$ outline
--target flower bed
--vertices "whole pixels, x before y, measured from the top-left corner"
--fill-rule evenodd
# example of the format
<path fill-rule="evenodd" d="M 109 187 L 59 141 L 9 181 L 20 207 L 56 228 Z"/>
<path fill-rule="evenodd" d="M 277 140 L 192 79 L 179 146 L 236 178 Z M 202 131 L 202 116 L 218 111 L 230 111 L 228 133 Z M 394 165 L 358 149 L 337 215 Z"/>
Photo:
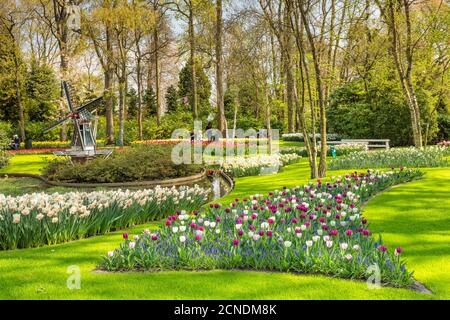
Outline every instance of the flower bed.
<path fill-rule="evenodd" d="M 4 250 L 20 248 L 36 247 L 47 244 L 55 244 L 107 233 L 108 231 L 155 220 L 161 219 L 178 208 L 182 210 L 193 210 L 200 207 L 208 198 L 209 190 L 194 186 L 196 187 L 165 188 L 157 187 L 151 190 L 129 191 L 106 191 L 86 193 L 82 192 L 73 192 L 62 194 L 28 194 L 16 197 L 5 196 L 0 193 L 0 249 Z"/>
<path fill-rule="evenodd" d="M 70 148 L 71 144 L 71 141 L 32 141 L 33 149 L 65 149 Z M 105 141 L 103 140 L 97 140 L 97 144 L 100 145 L 105 143 Z M 21 143 L 22 150 L 25 146 L 25 144 Z"/>
<path fill-rule="evenodd" d="M 267 196 L 259 195 L 253 196 L 248 199 L 237 199 L 226 208 L 218 204 L 211 205 L 205 213 L 189 215 L 183 211 L 167 219 L 162 230 L 152 233 L 148 230 L 133 237 L 124 233 L 124 243 L 116 251 L 110 251 L 100 264 L 100 268 L 108 271 L 145 270 L 155 271 L 166 270 L 244 269 L 328 274 L 345 278 L 366 279 L 371 275 L 366 271 L 375 265 L 379 267 L 381 280 L 386 283 L 397 286 L 406 286 L 412 284 L 412 273 L 408 272 L 400 258 L 401 248 L 393 249 L 387 248 L 380 240 L 376 240 L 371 236 L 366 219 L 361 216 L 361 204 L 371 196 L 393 185 L 412 180 L 422 175 L 421 171 L 402 170 L 383 173 L 379 172 L 355 173 L 339 178 L 333 183 L 318 183 L 292 189 L 270 192 Z"/>
<path fill-rule="evenodd" d="M 347 143 L 343 144 L 337 145 L 335 147 L 337 156 L 342 156 L 350 154 L 354 152 L 360 152 L 367 151 L 367 146 L 363 144 L 353 143 Z M 280 149 L 280 154 L 296 154 L 302 157 L 308 157 L 307 149 L 304 147 L 284 147 Z M 327 155 L 330 156 L 332 155 L 330 145 L 328 145 L 328 150 Z M 320 147 L 318 147 L 316 152 L 320 153 Z"/>
<path fill-rule="evenodd" d="M 293 141 L 304 142 L 304 137 L 303 133 L 289 133 L 287 134 L 283 134 L 282 136 L 282 140 L 287 141 Z M 340 139 L 339 135 L 335 134 L 327 134 L 326 137 L 327 141 L 339 141 Z M 316 134 L 315 136 L 318 142 L 319 141 L 321 140 L 321 136 L 320 134 Z M 312 136 L 314 135 L 310 134 L 310 138 L 314 137 Z"/>
<path fill-rule="evenodd" d="M 417 168 L 424 167 L 438 167 L 447 166 L 448 162 L 445 158 L 447 151 L 445 147 L 435 146 L 422 149 L 412 148 L 397 148 L 388 150 L 367 152 L 354 152 L 342 157 L 332 160 L 329 168 L 333 170 L 348 169 L 377 168 L 386 168 L 404 166 Z"/>
<path fill-rule="evenodd" d="M 20 154 L 47 154 L 52 153 L 56 151 L 61 151 L 66 150 L 63 148 L 36 148 L 31 149 L 25 149 L 13 150 L 9 150 L 7 151 L 8 153 L 13 155 Z"/>
<path fill-rule="evenodd" d="M 338 156 L 343 156 L 356 152 L 363 152 L 368 151 L 368 149 L 367 145 L 359 143 L 343 143 L 345 144 L 340 144 L 335 146 L 336 154 Z M 328 148 L 328 154 L 331 155 L 331 149 L 329 145 Z"/>
<path fill-rule="evenodd" d="M 252 176 L 259 175 L 267 173 L 276 173 L 280 167 L 288 165 L 297 162 L 301 157 L 296 154 L 284 154 L 282 155 L 277 154 L 273 155 L 261 155 L 245 157 L 237 157 L 227 158 L 222 165 L 222 169 L 226 172 L 236 177 Z"/>

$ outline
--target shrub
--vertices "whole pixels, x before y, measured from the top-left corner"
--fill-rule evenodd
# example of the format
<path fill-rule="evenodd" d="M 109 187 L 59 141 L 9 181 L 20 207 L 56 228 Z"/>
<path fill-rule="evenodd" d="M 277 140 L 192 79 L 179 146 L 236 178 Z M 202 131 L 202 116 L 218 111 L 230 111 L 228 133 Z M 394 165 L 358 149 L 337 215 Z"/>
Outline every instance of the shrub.
<path fill-rule="evenodd" d="M 0 127 L 0 168 L 7 166 L 9 162 L 10 155 L 5 152 L 8 147 L 10 140 L 8 137 L 8 134 L 6 130 L 1 126 Z"/>
<path fill-rule="evenodd" d="M 425 149 L 407 148 L 396 148 L 388 150 L 365 152 L 354 152 L 342 157 L 335 159 L 333 159 L 330 165 L 330 169 L 335 170 L 345 169 L 380 168 L 386 168 L 404 166 L 417 168 L 422 167 L 438 167 L 447 166 L 449 162 L 445 159 L 446 151 L 446 147 L 436 146 L 424 148 Z"/>
<path fill-rule="evenodd" d="M 171 155 L 172 147 L 163 145 L 149 145 L 126 149 L 122 151 L 117 150 L 109 159 L 97 158 L 85 164 L 73 164 L 68 160 L 56 160 L 50 163 L 44 170 L 44 175 L 49 179 L 55 181 L 69 181 L 83 183 L 107 183 L 170 179 L 192 175 L 201 172 L 202 167 L 198 165 L 176 165 L 172 162 Z"/>
<path fill-rule="evenodd" d="M 282 136 L 282 140 L 287 141 L 293 141 L 304 142 L 304 138 L 303 133 L 289 133 L 287 134 L 283 134 Z M 339 141 L 340 139 L 339 135 L 335 134 L 327 134 L 326 138 L 328 142 L 329 141 Z M 316 134 L 316 138 L 318 142 L 319 141 L 321 140 L 321 136 L 320 134 Z M 312 134 L 310 134 L 310 138 L 312 138 Z"/>

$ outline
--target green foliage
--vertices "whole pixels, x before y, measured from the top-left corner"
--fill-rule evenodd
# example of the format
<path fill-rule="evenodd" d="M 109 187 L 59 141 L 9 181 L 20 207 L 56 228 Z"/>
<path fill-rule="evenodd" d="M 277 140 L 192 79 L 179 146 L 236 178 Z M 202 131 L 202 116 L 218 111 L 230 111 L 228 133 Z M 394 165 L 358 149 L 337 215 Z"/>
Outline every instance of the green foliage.
<path fill-rule="evenodd" d="M 172 85 L 167 88 L 166 95 L 165 94 L 167 113 L 172 113 L 178 110 L 180 106 L 179 97 L 177 89 Z"/>
<path fill-rule="evenodd" d="M 17 74 L 20 79 L 25 79 L 25 70 L 23 67 L 22 53 L 17 49 L 15 43 L 11 41 L 11 38 L 7 36 L 2 32 L 0 32 L 0 111 L 0 120 L 15 122 L 19 120 L 17 106 L 16 77 Z M 18 89 L 23 93 L 23 81 L 22 82 L 22 87 Z M 15 63 L 15 57 L 17 59 L 18 67 Z"/>
<path fill-rule="evenodd" d="M 59 93 L 60 88 L 54 72 L 50 66 L 43 64 L 39 64 L 37 61 L 33 60 L 25 81 L 26 105 L 27 116 L 31 121 L 36 122 L 48 121 L 54 119 L 57 112 Z"/>
<path fill-rule="evenodd" d="M 126 97 L 128 106 L 127 111 L 127 116 L 130 117 L 136 117 L 136 116 L 138 113 L 138 98 L 136 90 L 133 88 L 132 88 L 127 92 Z"/>
<path fill-rule="evenodd" d="M 161 180 L 183 177 L 195 174 L 201 172 L 202 167 L 197 165 L 175 165 L 171 159 L 171 154 L 172 146 L 162 145 L 151 145 L 147 146 L 141 146 L 120 151 L 116 151 L 109 159 L 97 158 L 85 164 L 73 164 L 67 160 L 56 160 L 50 163 L 44 170 L 44 174 L 48 179 L 56 181 L 70 181 L 84 183 L 104 183 Z"/>
<path fill-rule="evenodd" d="M 440 101 L 437 109 L 438 111 L 438 126 L 439 134 L 437 138 L 438 142 L 446 140 L 450 140 L 450 108 L 446 105 L 444 101 Z"/>
<path fill-rule="evenodd" d="M 202 64 L 198 59 L 195 62 L 196 79 L 197 89 L 198 103 L 198 107 L 199 115 L 203 117 L 208 115 L 211 108 L 211 103 L 210 105 L 209 99 L 211 95 L 211 84 L 209 79 L 203 68 Z M 181 98 L 187 97 L 191 106 L 192 106 L 192 79 L 190 68 L 191 63 L 189 60 L 180 72 L 179 77 L 179 89 L 178 93 Z M 192 110 L 192 107 L 191 108 L 188 110 Z"/>
<path fill-rule="evenodd" d="M 8 165 L 10 156 L 6 153 L 7 146 L 8 146 L 11 139 L 8 134 L 7 130 L 4 130 L 8 128 L 7 127 L 3 128 L 3 127 L 0 122 L 0 168 L 4 167 Z"/>
<path fill-rule="evenodd" d="M 385 81 L 378 83 L 376 78 L 371 82 L 367 92 L 364 82 L 360 79 L 356 79 L 334 91 L 331 97 L 331 104 L 327 111 L 328 122 L 329 130 L 340 135 L 344 138 L 359 139 L 390 139 L 393 146 L 403 146 L 412 144 L 412 136 L 410 114 L 409 108 L 407 106 L 401 89 L 396 81 Z M 428 91 L 420 88 L 417 92 L 417 96 L 421 109 L 424 130 L 427 125 L 424 123 L 429 123 L 429 129 L 428 136 L 431 141 L 436 134 L 437 128 L 437 117 L 429 112 L 433 104 L 433 100 Z"/>
<path fill-rule="evenodd" d="M 365 152 L 353 152 L 345 156 L 333 159 L 330 165 L 330 170 L 353 169 L 362 169 L 400 167 L 402 166 L 418 168 L 445 167 L 449 165 L 449 163 L 446 157 L 449 151 L 447 147 L 434 146 L 422 149 L 410 148 L 396 148 L 388 150 Z"/>
<path fill-rule="evenodd" d="M 146 89 L 143 98 L 143 102 L 144 102 L 147 113 L 143 114 L 147 114 L 151 116 L 156 116 L 157 104 L 156 98 L 156 94 L 152 86 L 148 89 Z"/>
<path fill-rule="evenodd" d="M 55 128 L 55 129 L 47 133 L 44 133 L 45 129 L 48 128 L 49 124 L 48 122 L 27 122 L 25 127 L 26 135 L 27 138 L 30 138 L 34 141 L 57 141 L 59 138 L 59 128 Z M 70 130 L 71 128 L 72 130 L 72 126 L 70 122 L 68 126 Z"/>

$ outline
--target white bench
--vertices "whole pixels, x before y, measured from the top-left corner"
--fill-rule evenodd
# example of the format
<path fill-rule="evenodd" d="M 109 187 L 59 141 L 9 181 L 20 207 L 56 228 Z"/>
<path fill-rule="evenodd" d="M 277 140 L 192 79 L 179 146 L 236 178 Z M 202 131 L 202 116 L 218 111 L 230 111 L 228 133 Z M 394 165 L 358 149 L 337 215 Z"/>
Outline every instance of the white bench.
<path fill-rule="evenodd" d="M 369 148 L 384 148 L 387 150 L 391 149 L 390 148 L 390 140 L 388 139 L 344 139 L 340 142 L 345 143 L 362 143 L 367 144 L 368 149 Z"/>

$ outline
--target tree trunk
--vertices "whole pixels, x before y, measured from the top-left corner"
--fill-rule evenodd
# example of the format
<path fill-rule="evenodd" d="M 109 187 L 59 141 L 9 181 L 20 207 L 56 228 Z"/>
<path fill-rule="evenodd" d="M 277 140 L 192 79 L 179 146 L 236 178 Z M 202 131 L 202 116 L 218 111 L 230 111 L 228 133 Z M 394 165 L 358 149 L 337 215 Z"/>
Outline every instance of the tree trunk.
<path fill-rule="evenodd" d="M 154 35 L 154 62 L 155 80 L 155 84 L 156 106 L 156 114 L 157 126 L 161 126 L 161 109 L 160 86 L 161 88 L 160 81 L 160 75 L 159 54 L 159 37 L 158 26 L 156 26 L 155 25 L 153 37 Z"/>
<path fill-rule="evenodd" d="M 106 69 L 104 72 L 104 85 L 105 107 L 106 129 L 106 145 L 115 145 L 114 136 L 114 120 L 113 99 L 112 86 L 114 74 L 114 71 L 112 67 L 112 56 L 111 58 L 112 50 L 112 46 L 111 31 L 109 26 L 106 26 L 106 46 L 107 50 L 106 57 Z"/>
<path fill-rule="evenodd" d="M 124 127 L 125 117 L 126 95 L 126 80 L 122 75 L 119 79 L 119 130 L 118 145 L 120 146 L 124 146 Z M 126 71 L 123 71 L 124 75 Z"/>
<path fill-rule="evenodd" d="M 391 0 L 389 0 L 387 6 L 388 13 L 382 10 L 387 23 L 390 29 L 391 47 L 394 60 L 394 64 L 397 71 L 402 89 L 406 99 L 407 104 L 409 108 L 411 117 L 411 125 L 413 133 L 413 137 L 414 143 L 417 148 L 421 148 L 423 146 L 420 109 L 418 104 L 417 99 L 412 81 L 413 58 L 411 42 L 411 23 L 409 13 L 409 5 L 408 1 L 404 1 L 405 14 L 407 27 L 406 34 L 407 38 L 405 52 L 406 52 L 407 68 L 406 72 L 405 72 L 401 63 L 400 54 L 399 50 L 401 49 L 399 43 L 398 34 L 394 9 L 394 5 Z"/>
<path fill-rule="evenodd" d="M 137 58 L 136 71 L 137 83 L 138 111 L 137 118 L 138 126 L 138 130 L 139 140 L 143 141 L 143 126 L 142 122 L 143 118 L 142 97 L 142 77 L 141 62 L 141 58 L 139 57 Z"/>
<path fill-rule="evenodd" d="M 190 65 L 192 82 L 191 103 L 193 114 L 194 120 L 198 120 L 198 106 L 197 87 L 197 83 L 195 65 L 195 40 L 194 19 L 194 15 L 193 8 L 191 3 L 189 7 L 189 31 L 190 53 Z"/>
<path fill-rule="evenodd" d="M 223 71 L 224 67 L 223 52 L 222 38 L 223 28 L 222 10 L 223 10 L 222 4 L 222 0 L 216 0 L 217 21 L 216 30 L 216 61 L 217 99 L 218 123 L 218 130 L 224 133 L 226 128 L 225 127 L 225 121 L 224 98 L 224 94 Z"/>
<path fill-rule="evenodd" d="M 303 27 L 301 27 L 300 18 L 297 10 L 293 10 L 293 1 L 287 1 L 287 8 L 289 12 L 289 20 L 291 27 L 295 34 L 295 42 L 297 47 L 299 58 L 299 64 L 298 68 L 300 72 L 300 79 L 301 83 L 297 85 L 297 89 L 295 98 L 299 120 L 299 125 L 304 137 L 305 145 L 308 155 L 310 167 L 310 174 L 312 179 L 318 178 L 317 157 L 317 148 L 316 150 L 317 143 L 315 135 L 315 128 L 316 124 L 315 115 L 315 108 L 313 103 L 311 85 L 309 75 L 308 65 L 306 59 L 305 46 L 303 40 Z M 305 103 L 306 87 L 305 83 L 306 81 L 308 92 L 311 117 L 311 127 L 312 139 L 309 138 L 310 133 L 307 128 L 305 110 Z M 298 89 L 300 86 L 302 90 L 301 99 L 301 105 L 298 98 Z"/>
<path fill-rule="evenodd" d="M 294 92 L 295 88 L 294 84 L 292 50 L 292 39 L 291 34 L 286 26 L 283 29 L 283 37 L 284 43 L 282 44 L 284 52 L 284 61 L 286 80 L 286 94 L 288 110 L 287 119 L 288 117 L 288 132 L 293 133 L 295 129 L 294 108 L 295 100 L 294 96 L 295 96 Z M 287 26 L 290 18 L 290 6 L 288 6 L 288 11 L 287 9 L 284 18 Z"/>
<path fill-rule="evenodd" d="M 327 131 L 326 112 L 324 100 L 324 94 L 323 90 L 322 79 L 319 62 L 313 35 L 310 29 L 309 23 L 306 18 L 306 13 L 303 5 L 303 1 L 301 1 L 300 8 L 303 23 L 307 36 L 310 46 L 313 59 L 318 97 L 320 120 L 321 146 L 320 157 L 319 170 L 318 172 L 319 178 L 326 177 L 327 171 L 327 141 L 326 137 Z"/>
<path fill-rule="evenodd" d="M 271 109 L 269 95 L 269 90 L 268 92 L 267 84 L 265 84 L 265 90 L 264 90 L 266 106 L 266 127 L 267 131 L 268 147 L 268 153 L 272 155 L 273 149 L 272 140 L 271 121 Z"/>
<path fill-rule="evenodd" d="M 292 69 L 292 56 L 289 52 L 285 57 L 284 61 L 285 63 L 286 85 L 286 92 L 288 111 L 287 118 L 288 116 L 288 132 L 293 133 L 295 128 L 294 127 L 295 124 L 294 119 L 294 105 L 295 101 L 294 94 L 294 79 Z"/>
<path fill-rule="evenodd" d="M 17 56 L 16 57 L 16 52 L 14 52 L 14 62 L 16 74 L 15 75 L 15 88 L 18 108 L 19 110 L 19 132 L 20 138 L 22 142 L 25 142 L 26 138 L 25 129 L 25 124 L 24 109 L 22 101 L 21 88 L 20 69 L 20 65 Z"/>
<path fill-rule="evenodd" d="M 67 60 L 68 52 L 67 48 L 68 32 L 67 20 L 66 3 L 64 2 L 61 3 L 56 0 L 53 0 L 53 5 L 56 28 L 57 39 L 60 52 L 60 69 L 62 76 L 62 81 L 67 81 L 67 71 L 68 67 Z M 60 109 L 59 111 L 60 119 L 62 119 L 66 116 L 68 109 L 67 111 L 64 105 L 64 98 L 65 96 L 62 84 L 61 83 L 60 96 Z M 63 124 L 60 128 L 60 141 L 67 141 L 66 126 Z"/>

